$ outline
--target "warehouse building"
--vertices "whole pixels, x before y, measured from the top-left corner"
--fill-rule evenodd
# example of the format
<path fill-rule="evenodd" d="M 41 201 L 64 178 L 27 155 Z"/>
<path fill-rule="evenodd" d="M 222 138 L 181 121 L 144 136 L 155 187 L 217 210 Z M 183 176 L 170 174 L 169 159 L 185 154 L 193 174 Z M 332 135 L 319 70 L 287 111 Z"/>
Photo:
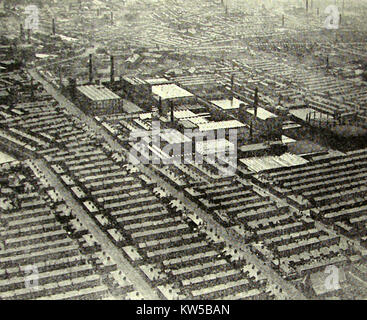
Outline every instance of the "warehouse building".
<path fill-rule="evenodd" d="M 274 114 L 263 108 L 259 107 L 255 108 L 251 107 L 246 108 L 246 107 L 239 108 L 238 116 L 241 122 L 249 124 L 248 125 L 252 124 L 256 129 L 261 131 L 265 135 L 272 141 L 275 140 L 280 140 L 282 136 L 282 130 L 283 118 L 279 116 Z"/>
<path fill-rule="evenodd" d="M 113 113 L 117 113 L 122 111 L 123 100 L 116 94 L 111 91 L 107 88 L 101 85 L 85 85 L 83 86 L 78 86 L 76 92 L 77 90 L 77 100 L 80 108 L 88 114 L 97 115 L 109 114 Z"/>
<path fill-rule="evenodd" d="M 153 98 L 158 104 L 158 108 L 160 115 L 166 116 L 167 115 L 172 118 L 175 107 L 180 105 L 191 104 L 196 102 L 196 97 L 191 93 L 175 84 L 169 84 L 166 83 L 162 84 L 152 85 L 152 92 Z"/>

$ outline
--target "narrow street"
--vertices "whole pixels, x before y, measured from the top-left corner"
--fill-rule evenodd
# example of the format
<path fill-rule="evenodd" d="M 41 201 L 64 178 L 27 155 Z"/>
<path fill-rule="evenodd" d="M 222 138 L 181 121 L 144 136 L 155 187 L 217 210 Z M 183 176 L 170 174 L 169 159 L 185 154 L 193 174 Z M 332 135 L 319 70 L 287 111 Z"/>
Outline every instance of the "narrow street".
<path fill-rule="evenodd" d="M 91 218 L 82 206 L 72 195 L 60 181 L 58 177 L 48 167 L 45 161 L 40 159 L 37 159 L 32 161 L 37 165 L 51 185 L 60 193 L 72 210 L 75 215 L 91 233 L 101 246 L 103 251 L 107 252 L 113 259 L 117 265 L 118 268 L 124 272 L 129 280 L 133 283 L 135 288 L 141 293 L 145 299 L 159 299 L 158 295 L 150 285 L 146 281 L 140 273 L 130 263 L 123 255 L 120 249 L 117 248 L 107 236 L 98 226 L 95 221 Z"/>
<path fill-rule="evenodd" d="M 330 234 L 339 236 L 342 239 L 353 246 L 356 251 L 357 251 L 363 252 L 367 250 L 359 244 L 356 240 L 349 238 L 346 236 L 342 234 L 336 232 L 332 227 L 325 224 L 319 221 L 315 220 L 315 227 L 320 230 L 323 230 Z M 292 211 L 299 213 L 301 213 L 298 208 L 287 202 L 286 199 L 280 198 L 275 195 L 268 190 L 264 188 L 261 188 L 255 184 L 251 182 L 253 186 L 255 191 L 264 196 L 269 196 L 271 200 L 286 205 L 290 207 Z M 240 181 L 243 179 L 237 179 Z"/>
<path fill-rule="evenodd" d="M 266 263 L 253 254 L 246 243 L 231 229 L 227 229 L 222 226 L 207 213 L 186 197 L 182 191 L 178 190 L 168 183 L 155 173 L 148 166 L 138 165 L 139 170 L 148 176 L 170 192 L 175 197 L 182 201 L 186 205 L 188 209 L 197 214 L 208 225 L 213 227 L 224 240 L 234 248 L 235 248 L 242 252 L 246 261 L 253 264 L 269 279 L 274 283 L 280 286 L 285 292 L 290 299 L 303 300 L 307 298 L 293 286 L 292 283 L 286 281 L 274 270 Z M 106 132 L 103 128 L 99 126 L 95 120 L 88 116 L 62 95 L 54 88 L 43 79 L 34 71 L 30 71 L 31 75 L 42 83 L 47 92 L 53 96 L 58 101 L 61 106 L 65 107 L 68 111 L 76 116 L 89 126 L 93 130 L 103 136 L 111 148 L 116 151 L 120 151 L 124 148 Z"/>

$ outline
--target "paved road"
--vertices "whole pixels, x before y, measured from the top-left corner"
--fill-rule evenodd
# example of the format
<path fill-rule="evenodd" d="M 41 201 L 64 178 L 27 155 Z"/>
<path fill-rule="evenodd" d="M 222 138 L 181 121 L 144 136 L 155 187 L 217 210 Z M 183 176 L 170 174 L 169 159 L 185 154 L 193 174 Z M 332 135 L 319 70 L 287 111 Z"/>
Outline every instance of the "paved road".
<path fill-rule="evenodd" d="M 75 200 L 70 191 L 68 191 L 53 172 L 49 169 L 44 161 L 40 159 L 35 160 L 37 164 L 44 173 L 55 188 L 60 191 L 65 200 L 74 208 L 73 212 L 76 214 L 101 245 L 103 250 L 109 253 L 120 269 L 124 271 L 127 276 L 134 284 L 137 290 L 143 294 L 144 298 L 149 299 L 160 299 L 157 294 L 152 288 L 123 255 L 120 251 L 96 224 L 92 218 L 88 215 L 83 207 Z M 35 72 L 31 71 L 32 76 L 43 84 L 47 92 L 51 94 L 55 99 L 71 113 L 80 118 L 83 122 L 88 124 L 93 129 L 101 129 L 98 131 L 103 131 L 94 120 L 84 114 L 80 109 L 76 107 L 62 95 L 57 92 L 47 81 L 43 79 Z M 121 150 L 121 146 L 114 145 L 114 149 Z"/>
<path fill-rule="evenodd" d="M 71 193 L 60 181 L 56 174 L 53 173 L 51 169 L 49 169 L 45 161 L 41 159 L 32 160 L 37 165 L 51 185 L 58 191 L 67 202 L 72 209 L 76 217 L 80 219 L 101 246 L 102 250 L 108 253 L 116 263 L 119 269 L 124 272 L 129 280 L 131 280 L 137 290 L 143 295 L 145 299 L 160 299 L 158 295 L 146 281 L 140 273 L 136 271 L 135 267 L 131 265 L 129 261 L 124 257 L 120 249 L 116 247 L 102 230 L 98 227 L 96 223 L 87 213 L 80 203 L 73 197 Z"/>
<path fill-rule="evenodd" d="M 158 176 L 146 167 L 139 166 L 139 169 L 152 178 L 165 188 L 174 196 L 183 202 L 187 208 L 199 216 L 209 227 L 213 227 L 216 233 L 222 237 L 226 242 L 227 244 L 231 244 L 233 248 L 243 253 L 243 258 L 248 262 L 253 264 L 269 279 L 274 283 L 280 286 L 285 292 L 289 299 L 305 300 L 307 298 L 301 293 L 289 282 L 280 277 L 278 273 L 270 267 L 270 265 L 258 258 L 255 254 L 251 252 L 248 245 L 242 237 L 232 229 L 224 227 L 215 220 L 205 211 L 198 207 L 198 205 L 186 197 L 182 191 L 178 190 Z"/>
<path fill-rule="evenodd" d="M 112 149 L 120 152 L 122 148 L 120 144 L 118 143 L 101 127 L 99 125 L 92 117 L 88 116 L 77 107 L 69 100 L 64 96 L 58 92 L 55 88 L 44 79 L 34 70 L 30 70 L 29 72 L 31 75 L 33 77 L 40 82 L 41 82 L 47 92 L 53 96 L 55 100 L 71 114 L 72 114 L 78 118 L 84 123 L 88 125 L 91 129 L 98 133 L 102 134 Z"/>
<path fill-rule="evenodd" d="M 180 200 L 192 211 L 199 215 L 207 225 L 211 226 L 230 244 L 235 248 L 242 252 L 246 261 L 254 264 L 258 269 L 262 271 L 264 275 L 282 288 L 290 299 L 306 299 L 304 295 L 297 290 L 291 283 L 286 281 L 278 275 L 279 274 L 250 251 L 249 247 L 237 233 L 231 229 L 227 229 L 222 226 L 207 213 L 186 197 L 182 191 L 175 188 L 169 183 L 164 180 L 149 167 L 142 165 L 138 165 L 138 168 L 144 173 L 166 189 L 174 196 Z M 46 90 L 64 107 L 71 113 L 78 117 L 92 129 L 103 136 L 111 148 L 116 151 L 120 151 L 124 148 L 114 139 L 92 118 L 83 113 L 80 109 L 75 106 L 37 74 L 35 72 L 31 72 L 32 75 L 43 84 Z"/>

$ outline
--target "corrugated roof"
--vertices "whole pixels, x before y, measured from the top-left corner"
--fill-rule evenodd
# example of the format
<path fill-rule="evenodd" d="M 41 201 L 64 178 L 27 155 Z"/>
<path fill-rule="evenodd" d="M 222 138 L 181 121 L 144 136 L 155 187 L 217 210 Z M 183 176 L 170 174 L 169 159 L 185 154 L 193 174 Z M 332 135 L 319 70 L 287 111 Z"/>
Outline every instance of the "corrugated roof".
<path fill-rule="evenodd" d="M 257 109 L 257 118 L 261 119 L 262 120 L 266 120 L 270 118 L 275 118 L 278 116 L 270 112 L 263 108 L 259 107 Z M 254 113 L 254 109 L 252 108 L 249 109 L 245 110 L 253 115 Z"/>
<path fill-rule="evenodd" d="M 236 120 L 229 120 L 227 121 L 212 122 L 204 123 L 199 124 L 199 130 L 201 131 L 205 131 L 223 129 L 229 129 L 236 128 L 245 127 L 246 125 Z"/>
<path fill-rule="evenodd" d="M 241 103 L 245 104 L 246 105 L 244 102 L 238 99 L 234 98 L 233 100 L 229 99 L 215 100 L 209 101 L 222 109 L 227 110 L 234 109 L 238 109 Z"/>
<path fill-rule="evenodd" d="M 165 78 L 152 78 L 150 79 L 145 79 L 145 83 L 146 82 L 151 85 L 158 85 L 165 84 L 169 84 L 172 82 Z"/>
<path fill-rule="evenodd" d="M 222 152 L 227 151 L 234 150 L 234 144 L 225 139 L 213 139 L 215 140 L 203 141 L 196 141 L 195 146 L 196 144 L 196 149 L 199 153 L 204 154 L 210 154 Z"/>
<path fill-rule="evenodd" d="M 156 85 L 152 86 L 152 93 L 159 96 L 163 99 L 171 99 L 178 98 L 191 97 L 194 95 L 192 94 L 186 90 L 180 87 L 175 84 L 164 84 L 162 85 Z"/>
<path fill-rule="evenodd" d="M 120 97 L 111 91 L 107 88 L 101 85 L 87 85 L 83 86 L 80 86 L 76 88 L 83 94 L 90 99 L 94 101 L 99 101 L 117 99 L 121 99 Z"/>
<path fill-rule="evenodd" d="M 179 111 L 174 111 L 174 117 L 177 119 L 183 119 L 192 117 L 196 117 L 197 115 L 191 111 L 189 110 L 177 110 Z"/>

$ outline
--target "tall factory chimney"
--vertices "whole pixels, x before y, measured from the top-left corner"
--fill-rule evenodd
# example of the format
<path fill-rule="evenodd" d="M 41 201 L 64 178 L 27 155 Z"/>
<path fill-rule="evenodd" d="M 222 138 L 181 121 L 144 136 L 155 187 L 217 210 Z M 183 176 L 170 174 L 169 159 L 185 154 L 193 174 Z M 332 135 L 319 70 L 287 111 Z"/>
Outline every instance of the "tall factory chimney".
<path fill-rule="evenodd" d="M 327 56 L 326 59 L 326 67 L 329 68 L 329 56 Z"/>
<path fill-rule="evenodd" d="M 55 20 L 53 17 L 52 22 L 52 34 L 55 35 L 56 35 L 56 31 Z"/>
<path fill-rule="evenodd" d="M 234 100 L 234 91 L 233 93 L 234 87 L 234 74 L 232 74 L 231 77 L 231 106 L 233 106 Z"/>
<path fill-rule="evenodd" d="M 27 33 L 28 43 L 31 43 L 31 31 L 29 27 L 27 30 Z"/>
<path fill-rule="evenodd" d="M 308 4 L 309 6 L 308 0 L 306 0 L 306 11 L 308 14 Z"/>
<path fill-rule="evenodd" d="M 24 40 L 24 33 L 23 24 L 20 24 L 20 40 Z"/>
<path fill-rule="evenodd" d="M 113 25 L 113 14 L 112 10 L 110 15 L 111 19 L 111 25 Z"/>
<path fill-rule="evenodd" d="M 58 69 L 59 73 L 59 77 L 60 85 L 61 87 L 63 83 L 62 82 L 62 69 L 60 65 Z"/>
<path fill-rule="evenodd" d="M 92 83 L 93 79 L 93 71 L 92 58 L 92 54 L 89 54 L 89 83 Z"/>
<path fill-rule="evenodd" d="M 173 124 L 174 120 L 174 108 L 173 103 L 174 102 L 170 101 L 170 107 L 171 111 L 170 109 L 171 115 L 171 121 Z"/>
<path fill-rule="evenodd" d="M 285 18 L 283 13 L 282 18 L 282 27 L 284 27 L 285 23 Z"/>
<path fill-rule="evenodd" d="M 33 101 L 34 97 L 34 87 L 33 78 L 31 78 L 31 98 Z"/>
<path fill-rule="evenodd" d="M 159 96 L 158 110 L 159 116 L 162 116 L 162 98 Z"/>
<path fill-rule="evenodd" d="M 114 57 L 112 54 L 110 57 L 110 80 L 111 84 L 114 83 Z"/>
<path fill-rule="evenodd" d="M 254 116 L 256 119 L 257 115 L 258 101 L 258 87 L 255 88 L 254 103 Z"/>

